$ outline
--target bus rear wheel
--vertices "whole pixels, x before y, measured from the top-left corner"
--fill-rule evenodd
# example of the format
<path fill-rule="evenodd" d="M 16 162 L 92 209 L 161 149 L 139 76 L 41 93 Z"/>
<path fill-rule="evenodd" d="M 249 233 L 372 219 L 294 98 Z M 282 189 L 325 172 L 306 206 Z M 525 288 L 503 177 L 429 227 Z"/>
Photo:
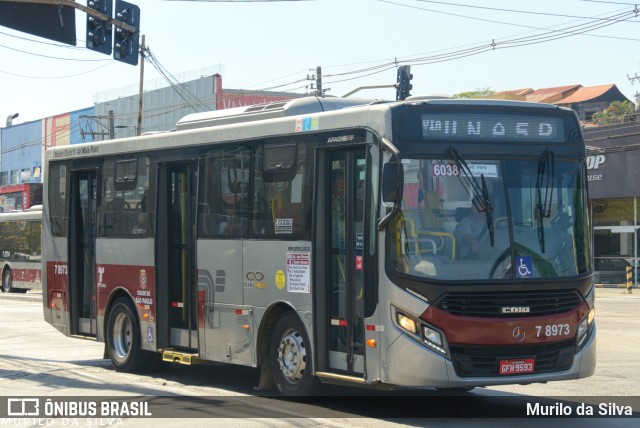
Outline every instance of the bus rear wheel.
<path fill-rule="evenodd" d="M 141 348 L 140 327 L 139 321 L 135 315 L 135 309 L 128 299 L 122 297 L 115 300 L 109 316 L 106 336 L 108 353 L 111 361 L 116 371 L 127 372 L 129 373 L 142 371 L 150 366 L 158 356 L 154 353 L 142 350 Z"/>
<path fill-rule="evenodd" d="M 12 290 L 12 275 L 11 270 L 12 269 L 8 268 L 4 270 L 2 278 L 2 292 L 11 292 Z"/>
<path fill-rule="evenodd" d="M 319 380 L 311 374 L 312 370 L 312 349 L 305 328 L 295 312 L 286 312 L 280 317 L 274 328 L 270 348 L 270 356 L 271 368 L 276 386 L 281 394 L 288 397 L 304 398 L 313 395 L 319 386 Z"/>

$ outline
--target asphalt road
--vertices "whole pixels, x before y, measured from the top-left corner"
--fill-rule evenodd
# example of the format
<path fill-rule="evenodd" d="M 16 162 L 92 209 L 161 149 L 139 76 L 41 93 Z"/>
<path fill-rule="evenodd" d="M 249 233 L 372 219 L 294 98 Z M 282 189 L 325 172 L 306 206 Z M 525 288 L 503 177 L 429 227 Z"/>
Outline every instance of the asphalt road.
<path fill-rule="evenodd" d="M 628 295 L 617 289 L 597 289 L 598 365 L 595 375 L 586 379 L 535 385 L 481 388 L 461 397 L 445 397 L 433 390 L 408 390 L 382 392 L 342 387 L 328 387 L 326 395 L 306 404 L 285 400 L 272 394 L 253 391 L 259 377 L 256 369 L 219 364 L 189 367 L 172 365 L 161 372 L 143 375 L 118 373 L 113 370 L 109 361 L 102 359 L 103 344 L 66 337 L 42 320 L 42 302 L 38 293 L 0 295 L 0 395 L 7 397 L 51 397 L 55 400 L 102 400 L 111 397 L 147 397 L 153 412 L 162 419 L 105 418 L 51 419 L 52 425 L 107 426 L 117 425 L 134 426 L 162 425 L 167 426 L 272 426 L 385 427 L 408 426 L 538 426 L 555 422 L 567 426 L 637 426 L 640 415 L 640 342 L 640 292 Z M 570 410 L 575 417 L 579 406 L 594 408 L 595 415 L 577 419 L 539 419 L 523 416 L 523 409 L 536 403 L 549 409 Z M 613 412 L 632 406 L 633 419 L 598 419 L 599 411 Z M 12 426 L 47 426 L 47 421 L 20 421 Z M 522 417 L 515 421 L 508 416 Z"/>

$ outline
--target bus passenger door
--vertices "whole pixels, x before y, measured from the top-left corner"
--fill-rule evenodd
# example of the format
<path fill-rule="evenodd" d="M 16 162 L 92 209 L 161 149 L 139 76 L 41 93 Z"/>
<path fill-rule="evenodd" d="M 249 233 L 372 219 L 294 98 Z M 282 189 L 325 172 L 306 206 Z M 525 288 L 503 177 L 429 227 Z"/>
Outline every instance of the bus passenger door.
<path fill-rule="evenodd" d="M 194 161 L 189 163 L 159 164 L 158 193 L 157 270 L 158 274 L 157 305 L 158 303 L 157 324 L 158 348 L 166 348 L 171 347 L 186 350 L 198 350 L 196 299 L 195 287 L 196 283 L 196 217 L 198 166 Z"/>
<path fill-rule="evenodd" d="M 318 368 L 359 377 L 364 375 L 364 252 L 365 234 L 364 221 L 366 161 L 364 147 L 345 150 L 338 149 L 321 153 L 319 157 L 321 172 L 318 179 L 324 184 L 319 186 L 323 203 L 318 204 L 317 217 L 324 226 L 317 225 L 318 241 L 326 245 L 317 245 L 316 251 L 320 252 L 316 284 L 322 289 L 316 300 L 316 312 L 323 325 L 318 327 L 318 341 L 324 341 L 324 346 L 319 346 L 329 351 L 320 357 Z"/>
<path fill-rule="evenodd" d="M 72 334 L 95 336 L 97 332 L 96 313 L 95 253 L 96 243 L 96 203 L 97 189 L 96 170 L 89 171 L 71 171 L 71 192 L 69 246 L 69 281 L 71 306 L 71 328 Z"/>

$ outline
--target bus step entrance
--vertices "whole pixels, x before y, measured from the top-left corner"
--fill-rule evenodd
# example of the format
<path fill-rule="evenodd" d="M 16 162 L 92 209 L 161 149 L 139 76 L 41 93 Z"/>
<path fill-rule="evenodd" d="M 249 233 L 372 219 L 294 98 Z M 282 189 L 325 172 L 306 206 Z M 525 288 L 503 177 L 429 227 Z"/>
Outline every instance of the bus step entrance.
<path fill-rule="evenodd" d="M 185 353 L 170 349 L 162 351 L 162 360 L 166 362 L 173 362 L 186 365 L 190 365 L 199 363 L 200 361 L 197 354 Z"/>

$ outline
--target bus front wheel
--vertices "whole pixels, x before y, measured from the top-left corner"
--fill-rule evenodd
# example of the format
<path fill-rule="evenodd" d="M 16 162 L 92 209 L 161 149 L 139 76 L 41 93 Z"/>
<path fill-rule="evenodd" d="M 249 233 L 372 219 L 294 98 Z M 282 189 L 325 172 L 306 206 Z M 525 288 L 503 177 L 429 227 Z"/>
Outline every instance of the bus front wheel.
<path fill-rule="evenodd" d="M 283 396 L 302 398 L 313 395 L 317 388 L 319 383 L 318 379 L 312 375 L 312 354 L 311 345 L 302 322 L 294 312 L 285 312 L 276 323 L 271 340 L 270 353 L 271 368 L 276 386 Z"/>
<path fill-rule="evenodd" d="M 110 359 L 116 371 L 129 372 L 136 372 L 141 370 L 145 364 L 145 356 L 141 348 L 140 325 L 134 312 L 135 309 L 127 298 L 119 298 L 114 302 L 109 316 L 107 330 L 107 346 Z"/>

